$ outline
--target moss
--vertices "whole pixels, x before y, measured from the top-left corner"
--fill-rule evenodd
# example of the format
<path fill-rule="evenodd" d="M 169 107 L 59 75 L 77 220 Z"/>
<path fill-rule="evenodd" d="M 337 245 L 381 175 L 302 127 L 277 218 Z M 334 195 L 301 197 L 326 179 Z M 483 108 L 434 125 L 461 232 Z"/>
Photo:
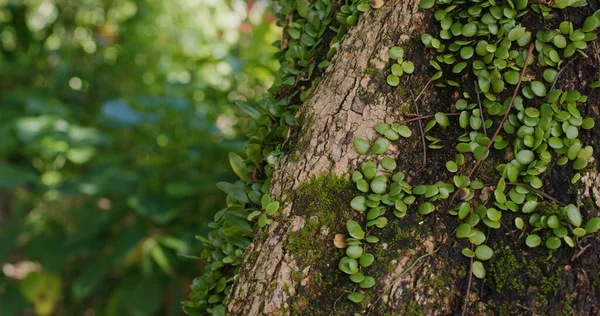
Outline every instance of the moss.
<path fill-rule="evenodd" d="M 492 278 L 496 286 L 495 288 L 497 292 L 510 291 L 521 292 L 525 290 L 524 284 L 519 277 L 519 271 L 521 267 L 514 253 L 507 250 L 500 250 L 495 252 L 494 259 L 491 264 L 489 274 Z"/>
<path fill-rule="evenodd" d="M 307 281 L 306 286 L 299 286 L 296 290 L 297 294 L 292 300 L 291 304 L 292 314 L 297 315 L 326 314 L 352 314 L 360 309 L 359 305 L 351 303 L 344 299 L 345 291 L 352 290 L 353 286 L 346 275 L 337 268 L 338 262 L 344 252 L 333 246 L 332 239 L 336 233 L 345 233 L 345 222 L 351 218 L 362 222 L 362 215 L 351 210 L 349 202 L 357 192 L 347 178 L 329 174 L 321 176 L 314 177 L 309 181 L 301 185 L 293 194 L 293 204 L 292 215 L 302 216 L 306 221 L 303 227 L 297 231 L 290 233 L 284 247 L 289 253 L 293 254 L 301 269 L 310 265 L 310 269 L 307 276 L 301 271 L 292 274 L 293 279 Z M 325 227 L 328 232 L 327 234 L 320 233 Z"/>

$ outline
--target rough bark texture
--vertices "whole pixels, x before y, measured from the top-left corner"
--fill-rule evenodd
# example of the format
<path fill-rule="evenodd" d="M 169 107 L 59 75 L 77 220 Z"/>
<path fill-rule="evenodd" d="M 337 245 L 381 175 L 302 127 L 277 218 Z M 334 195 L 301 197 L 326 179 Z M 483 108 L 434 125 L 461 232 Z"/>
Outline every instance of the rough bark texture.
<path fill-rule="evenodd" d="M 433 25 L 431 14 L 419 9 L 417 0 L 389 1 L 382 8 L 363 15 L 358 25 L 352 29 L 312 96 L 303 104 L 297 115 L 299 127 L 293 134 L 288 154 L 280 160 L 273 176 L 271 195 L 281 201 L 285 207 L 273 225 L 262 231 L 248 250 L 241 272 L 237 278 L 227 305 L 228 315 L 338 315 L 358 312 L 399 315 L 415 314 L 442 315 L 461 313 L 469 276 L 469 260 L 459 253 L 467 244 L 457 240 L 452 232 L 458 224 L 457 218 L 446 214 L 442 203 L 436 212 L 424 218 L 413 212 L 404 219 L 390 218 L 390 224 L 376 234 L 382 241 L 367 251 L 376 255 L 376 263 L 367 270 L 378 279 L 363 304 L 350 303 L 344 296 L 355 287 L 336 266 L 344 251 L 333 247 L 332 238 L 337 233 L 345 233 L 345 223 L 350 217 L 362 222 L 361 216 L 350 209 L 349 202 L 355 193 L 347 177 L 363 161 L 372 157 L 358 156 L 351 143 L 357 137 L 373 140 L 377 137 L 372 127 L 379 122 L 393 123 L 403 115 L 449 110 L 457 91 L 450 89 L 428 89 L 418 110 L 412 101 L 429 79 L 428 62 L 433 53 L 423 50 L 418 37 Z M 524 238 L 511 224 L 514 217 L 506 216 L 503 228 L 489 232 L 488 240 L 497 253 L 487 264 L 488 276 L 485 280 L 474 280 L 468 300 L 468 314 L 593 314 L 600 312 L 600 246 L 598 234 L 585 241 L 589 246 L 581 256 L 571 259 L 580 250 L 563 247 L 548 257 L 549 250 L 524 248 Z M 454 144 L 450 141 L 441 151 L 427 150 L 427 165 L 421 165 L 422 149 L 418 132 L 408 140 L 395 142 L 387 154 L 398 157 L 399 169 L 405 170 L 414 184 L 451 180 L 444 168 L 444 162 L 454 157 Z M 569 203 L 583 202 L 588 212 L 584 217 L 600 216 L 600 179 L 596 153 L 578 186 L 568 184 L 570 170 L 550 166 L 543 190 L 561 201 Z M 568 64 L 557 85 L 563 89 L 583 87 L 598 79 L 600 42 L 596 41 L 588 51 L 591 58 Z M 400 87 L 392 88 L 384 82 L 389 70 L 387 51 L 394 45 L 405 47 L 405 59 L 414 61 L 416 68 L 414 75 L 402 77 Z M 588 105 L 581 114 L 597 118 L 600 92 L 582 89 L 589 97 Z M 493 162 L 505 159 L 499 152 L 480 168 L 477 178 L 492 181 L 495 172 L 488 172 Z M 598 127 L 584 133 L 582 141 L 598 150 L 600 131 Z M 444 139 L 455 139 L 460 131 L 454 129 L 432 133 Z M 581 17 L 571 17 L 572 22 L 581 23 Z M 584 14 L 591 15 L 591 9 L 586 7 Z M 473 89 L 462 86 L 460 92 Z"/>

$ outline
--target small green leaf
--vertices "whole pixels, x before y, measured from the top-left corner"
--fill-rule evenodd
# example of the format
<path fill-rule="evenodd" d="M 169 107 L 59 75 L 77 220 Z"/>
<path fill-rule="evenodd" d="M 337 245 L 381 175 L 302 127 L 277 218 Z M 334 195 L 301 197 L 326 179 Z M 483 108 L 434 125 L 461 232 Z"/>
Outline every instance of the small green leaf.
<path fill-rule="evenodd" d="M 483 265 L 480 261 L 474 261 L 472 265 L 472 271 L 473 275 L 480 279 L 482 279 L 485 277 L 486 273 L 486 271 Z"/>
<path fill-rule="evenodd" d="M 438 125 L 439 125 L 443 128 L 445 128 L 449 126 L 449 120 L 445 113 L 439 112 L 437 112 L 434 117 Z"/>
<path fill-rule="evenodd" d="M 390 58 L 398 60 L 398 59 L 402 59 L 404 56 L 404 52 L 403 48 L 397 46 L 393 46 L 388 52 L 388 55 Z"/>
<path fill-rule="evenodd" d="M 408 138 L 412 136 L 412 132 L 409 127 L 408 127 L 404 125 L 401 125 L 396 128 L 396 133 L 397 131 L 399 135 L 405 138 Z"/>
<path fill-rule="evenodd" d="M 577 227 L 581 226 L 582 220 L 581 214 L 579 210 L 575 205 L 571 204 L 565 207 L 565 212 L 570 223 Z"/>
<path fill-rule="evenodd" d="M 359 303 L 363 301 L 364 297 L 365 296 L 361 293 L 357 292 L 353 292 L 349 294 L 347 296 L 349 300 L 355 303 Z"/>
<path fill-rule="evenodd" d="M 435 0 L 421 0 L 419 4 L 419 7 L 423 9 L 429 9 L 433 7 L 435 3 Z"/>
<path fill-rule="evenodd" d="M 350 276 L 350 280 L 355 283 L 359 283 L 364 280 L 365 276 L 360 272 L 358 272 L 351 275 Z"/>
<path fill-rule="evenodd" d="M 346 248 L 346 254 L 349 258 L 356 259 L 360 258 L 362 256 L 363 252 L 363 248 L 359 245 L 351 245 Z"/>
<path fill-rule="evenodd" d="M 373 287 L 376 283 L 375 279 L 372 276 L 368 276 L 364 278 L 364 280 L 358 285 L 362 288 L 369 288 Z"/>
<path fill-rule="evenodd" d="M 419 214 L 424 215 L 428 214 L 434 211 L 435 210 L 435 206 L 431 203 L 427 202 L 423 202 L 419 207 L 419 211 L 418 209 Z"/>
<path fill-rule="evenodd" d="M 349 233 L 351 237 L 358 239 L 363 239 L 365 235 L 365 233 L 361 226 L 356 221 L 352 220 L 348 220 L 346 226 Z"/>
<path fill-rule="evenodd" d="M 267 215 L 271 216 L 275 214 L 279 209 L 279 205 L 280 205 L 278 201 L 275 201 L 268 204 L 265 209 Z"/>
<path fill-rule="evenodd" d="M 477 258 L 484 261 L 490 259 L 493 255 L 494 252 L 493 251 L 489 246 L 485 245 L 478 245 L 475 250 L 475 254 Z"/>
<path fill-rule="evenodd" d="M 528 166 L 535 158 L 535 156 L 533 152 L 529 150 L 522 150 L 517 153 L 516 158 L 517 162 L 522 165 L 524 166 Z"/>
<path fill-rule="evenodd" d="M 359 259 L 359 263 L 361 267 L 367 267 L 371 265 L 374 261 L 374 257 L 372 254 L 368 253 L 364 253 Z"/>
<path fill-rule="evenodd" d="M 597 232 L 600 228 L 600 218 L 596 217 L 594 218 L 592 218 L 586 223 L 585 230 L 588 234 L 591 234 Z"/>
<path fill-rule="evenodd" d="M 526 245 L 531 248 L 534 248 L 540 245 L 541 243 L 541 237 L 535 234 L 530 234 L 526 239 Z"/>
<path fill-rule="evenodd" d="M 408 74 L 412 74 L 414 72 L 415 68 L 413 62 L 409 61 L 406 61 L 402 63 L 402 68 L 404 72 Z"/>
<path fill-rule="evenodd" d="M 356 196 L 351 202 L 351 208 L 357 211 L 362 212 L 366 211 L 367 206 L 366 205 L 366 200 L 364 196 Z"/>
<path fill-rule="evenodd" d="M 399 77 L 395 75 L 391 74 L 389 75 L 388 75 L 386 80 L 389 85 L 392 86 L 398 86 L 399 84 Z"/>
<path fill-rule="evenodd" d="M 457 172 L 458 168 L 458 165 L 453 161 L 447 161 L 446 163 L 446 167 L 449 172 Z"/>
<path fill-rule="evenodd" d="M 393 158 L 389 157 L 384 157 L 380 162 L 383 168 L 389 171 L 393 171 L 396 169 L 397 165 L 396 161 Z"/>
<path fill-rule="evenodd" d="M 388 149 L 389 145 L 389 140 L 385 138 L 378 138 L 374 143 L 371 149 L 371 152 L 374 154 L 381 154 L 385 153 Z"/>
<path fill-rule="evenodd" d="M 461 253 L 465 256 L 469 258 L 471 258 L 475 257 L 475 253 L 471 250 L 468 248 L 463 248 L 461 251 Z"/>
<path fill-rule="evenodd" d="M 369 142 L 361 138 L 356 138 L 354 141 L 354 147 L 357 152 L 362 155 L 367 154 L 368 150 L 370 146 Z"/>
<path fill-rule="evenodd" d="M 549 249 L 555 249 L 559 248 L 561 244 L 561 240 L 558 238 L 553 236 L 553 237 L 548 238 L 546 241 L 546 247 Z"/>
<path fill-rule="evenodd" d="M 524 226 L 524 222 L 522 218 L 518 217 L 516 218 L 515 219 L 515 226 L 518 228 L 516 229 L 522 230 Z"/>
<path fill-rule="evenodd" d="M 466 223 L 463 223 L 459 225 L 456 231 L 456 237 L 459 238 L 464 238 L 468 236 L 470 234 L 471 230 L 471 225 L 470 225 Z"/>
<path fill-rule="evenodd" d="M 546 94 L 546 88 L 544 84 L 540 81 L 533 81 L 531 84 L 531 89 L 536 96 L 541 97 L 545 96 Z"/>

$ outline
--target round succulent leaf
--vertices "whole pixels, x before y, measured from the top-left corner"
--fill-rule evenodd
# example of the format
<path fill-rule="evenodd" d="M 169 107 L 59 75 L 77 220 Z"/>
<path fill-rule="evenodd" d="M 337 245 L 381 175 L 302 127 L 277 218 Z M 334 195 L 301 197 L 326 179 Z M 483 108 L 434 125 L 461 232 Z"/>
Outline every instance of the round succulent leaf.
<path fill-rule="evenodd" d="M 585 229 L 586 233 L 591 234 L 597 232 L 599 229 L 600 231 L 600 219 L 599 217 L 595 217 L 588 220 L 588 221 L 585 226 Z"/>
<path fill-rule="evenodd" d="M 349 294 L 348 294 L 347 298 L 351 301 L 355 303 L 359 303 L 363 301 L 364 299 L 364 295 L 361 293 L 357 292 L 353 292 Z M 425 1 L 427 0 L 422 0 Z"/>
<path fill-rule="evenodd" d="M 455 233 L 457 238 L 464 238 L 468 236 L 470 234 L 471 230 L 471 225 L 470 225 L 467 223 L 461 223 L 457 228 L 456 233 Z"/>
<path fill-rule="evenodd" d="M 362 212 L 366 211 L 367 206 L 366 205 L 366 198 L 363 196 L 356 196 L 351 202 L 351 208 L 357 211 Z"/>
<path fill-rule="evenodd" d="M 449 126 L 449 120 L 446 114 L 442 112 L 437 112 L 434 116 L 435 120 L 439 126 L 440 125 L 443 128 L 445 128 Z"/>
<path fill-rule="evenodd" d="M 480 279 L 481 279 L 485 278 L 486 272 L 486 271 L 483 265 L 480 261 L 474 261 L 471 268 L 472 268 L 472 272 L 474 276 Z"/>
<path fill-rule="evenodd" d="M 456 162 L 449 160 L 451 161 L 447 161 L 446 164 L 445 164 L 448 171 L 454 173 L 458 171 L 458 164 L 457 166 Z"/>
<path fill-rule="evenodd" d="M 532 91 L 536 96 L 541 97 L 545 96 L 546 94 L 546 88 L 544 84 L 540 81 L 536 81 L 538 80 L 532 82 L 530 87 Z"/>
<path fill-rule="evenodd" d="M 365 276 L 360 272 L 358 272 L 351 275 L 350 276 L 350 280 L 355 283 L 359 283 L 364 280 Z"/>
<path fill-rule="evenodd" d="M 514 222 L 516 227 L 518 228 L 516 229 L 522 230 L 524 226 L 524 222 L 522 218 L 521 217 L 517 217 Z"/>
<path fill-rule="evenodd" d="M 339 263 L 338 268 L 345 273 L 350 275 L 354 274 L 358 272 L 358 263 L 356 259 L 350 258 L 345 256 L 341 259 Z"/>
<path fill-rule="evenodd" d="M 390 86 L 398 86 L 399 84 L 399 77 L 393 74 L 391 74 L 387 76 L 386 81 Z"/>
<path fill-rule="evenodd" d="M 396 169 L 397 165 L 396 161 L 393 158 L 389 157 L 384 157 L 380 162 L 383 168 L 389 171 L 393 171 Z"/>
<path fill-rule="evenodd" d="M 368 253 L 364 253 L 359 259 L 359 263 L 361 267 L 365 267 L 365 268 L 371 265 L 374 261 L 374 257 L 372 254 Z"/>
<path fill-rule="evenodd" d="M 420 205 L 418 210 L 419 214 L 424 215 L 428 214 L 434 211 L 435 210 L 435 206 L 431 203 L 429 202 L 425 202 Z"/>
<path fill-rule="evenodd" d="M 373 287 L 376 283 L 374 277 L 370 276 L 366 276 L 359 284 L 360 287 L 363 288 L 369 288 Z"/>
<path fill-rule="evenodd" d="M 275 214 L 279 209 L 280 203 L 277 201 L 275 201 L 268 204 L 265 209 L 267 215 L 271 216 Z"/>
<path fill-rule="evenodd" d="M 582 237 L 587 234 L 586 230 L 580 227 L 578 227 L 572 230 L 572 231 L 575 237 Z"/>
<path fill-rule="evenodd" d="M 363 248 L 359 245 L 351 245 L 346 248 L 346 254 L 349 258 L 356 259 L 360 258 L 362 256 L 363 252 Z"/>
<path fill-rule="evenodd" d="M 529 235 L 528 235 L 525 242 L 528 247 L 533 248 L 538 247 L 541 243 L 541 237 L 536 234 L 531 234 Z"/>
<path fill-rule="evenodd" d="M 389 145 L 389 140 L 385 138 L 378 138 L 374 143 L 371 149 L 371 152 L 374 154 L 381 154 L 385 153 L 388 149 Z"/>
<path fill-rule="evenodd" d="M 363 179 L 358 179 L 360 180 L 356 181 L 356 186 L 358 190 L 365 193 L 369 191 L 370 187 L 368 182 L 367 181 Z"/>
<path fill-rule="evenodd" d="M 547 239 L 545 244 L 548 249 L 556 249 L 560 247 L 561 245 L 561 240 L 557 237 L 553 236 Z"/>
<path fill-rule="evenodd" d="M 401 66 L 403 71 L 408 74 L 412 74 L 414 72 L 415 68 L 414 63 L 411 61 L 404 61 Z"/>
<path fill-rule="evenodd" d="M 463 248 L 461 251 L 461 253 L 465 256 L 469 258 L 471 258 L 475 257 L 475 254 L 471 249 L 467 248 Z"/>
<path fill-rule="evenodd" d="M 401 125 L 397 128 L 396 132 L 401 136 L 405 138 L 410 138 L 408 137 L 412 136 L 412 132 L 409 127 L 408 127 L 404 125 Z"/>
<path fill-rule="evenodd" d="M 350 236 L 359 240 L 363 239 L 365 235 L 365 233 L 361 226 L 356 221 L 352 220 L 348 220 L 346 224 L 346 226 Z"/>
<path fill-rule="evenodd" d="M 494 253 L 492 249 L 489 246 L 485 245 L 478 245 L 475 250 L 475 254 L 478 259 L 483 261 L 488 260 L 492 257 Z"/>
<path fill-rule="evenodd" d="M 361 165 L 361 169 L 365 177 L 365 178 L 370 179 L 374 178 L 376 174 L 377 170 L 377 165 L 372 161 L 366 161 Z"/>
<path fill-rule="evenodd" d="M 565 207 L 565 213 L 567 217 L 567 218 L 571 224 L 577 227 L 581 226 L 582 222 L 582 217 L 580 212 L 578 208 L 574 205 L 570 204 Z"/>
<path fill-rule="evenodd" d="M 485 243 L 486 238 L 484 233 L 478 230 L 472 230 L 469 237 L 468 237 L 470 242 L 474 245 L 481 245 L 484 241 Z M 487 259 L 483 259 L 481 260 L 485 260 Z"/>

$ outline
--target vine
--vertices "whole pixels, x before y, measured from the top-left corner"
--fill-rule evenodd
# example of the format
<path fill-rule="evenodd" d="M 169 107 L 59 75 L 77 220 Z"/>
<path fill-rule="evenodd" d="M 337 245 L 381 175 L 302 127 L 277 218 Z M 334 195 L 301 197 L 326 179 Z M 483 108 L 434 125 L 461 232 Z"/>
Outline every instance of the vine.
<path fill-rule="evenodd" d="M 554 88 L 565 65 L 563 58 L 570 58 L 577 54 L 585 58 L 586 43 L 596 39 L 595 31 L 600 25 L 600 10 L 586 18 L 581 29 L 574 29 L 573 23 L 563 20 L 557 29 L 544 31 L 530 30 L 519 22 L 530 10 L 546 19 L 552 18 L 552 9 L 587 6 L 586 0 L 571 0 L 555 1 L 553 7 L 539 3 L 529 4 L 527 0 L 508 1 L 501 3 L 491 0 L 421 0 L 420 7 L 427 10 L 437 7 L 433 14 L 441 28 L 437 35 L 423 34 L 420 39 L 426 47 L 436 50 L 438 54 L 430 63 L 436 72 L 432 77 L 438 88 L 468 86 L 451 78 L 463 74 L 464 82 L 475 79 L 476 104 L 466 90 L 451 107 L 449 113 L 439 112 L 401 121 L 393 124 L 379 123 L 373 127 L 381 136 L 372 142 L 359 138 L 354 139 L 354 148 L 359 154 L 380 157 L 386 153 L 391 141 L 401 145 L 400 137 L 409 138 L 413 135 L 407 123 L 429 119 L 424 133 L 437 126 L 444 129 L 450 126 L 449 116 L 458 116 L 458 125 L 465 131 L 457 140 L 455 159 L 445 162 L 452 181 L 444 182 L 441 174 L 437 183 L 415 185 L 405 181 L 405 173 L 398 171 L 396 162 L 391 156 L 366 161 L 351 177 L 360 193 L 350 203 L 352 209 L 366 215 L 364 225 L 350 219 L 347 223 L 347 235 L 337 234 L 333 245 L 345 249 L 345 255 L 339 262 L 339 269 L 358 285 L 346 298 L 360 304 L 377 280 L 367 275 L 370 266 L 376 258 L 368 252 L 370 245 L 379 242 L 376 228 L 384 228 L 389 221 L 385 214 L 390 209 L 397 219 L 404 217 L 413 205 L 421 216 L 443 210 L 457 217 L 456 238 L 468 240 L 461 253 L 470 259 L 468 287 L 463 310 L 465 314 L 471 285 L 471 275 L 481 279 L 487 275 L 484 262 L 494 257 L 494 249 L 487 245 L 488 238 L 483 230 L 501 228 L 501 218 L 509 212 L 517 214 L 513 225 L 526 234 L 525 244 L 532 248 L 542 245 L 553 251 L 563 245 L 580 248 L 577 256 L 590 245 L 584 246 L 590 235 L 600 230 L 600 218 L 591 218 L 584 224 L 585 209 L 574 204 L 565 205 L 543 192 L 542 178 L 551 163 L 565 168 L 569 162 L 575 173 L 571 179 L 572 185 L 580 179 L 578 171 L 586 168 L 594 150 L 579 140 L 580 129 L 592 129 L 595 125 L 594 119 L 583 117 L 580 110 L 588 98 L 576 90 L 563 91 Z M 510 152 L 513 157 L 495 167 L 497 182 L 489 186 L 476 179 L 477 169 L 493 148 L 497 151 Z M 404 67 L 402 48 L 394 46 L 389 51 L 389 58 L 398 62 L 392 64 L 386 83 L 392 86 L 399 86 Z M 426 134 L 430 149 L 441 149 L 440 140 Z M 480 192 L 486 188 L 493 188 L 493 197 L 486 197 Z M 470 168 L 466 162 L 471 154 L 476 163 Z M 590 88 L 600 87 L 598 81 L 591 84 Z M 535 73 L 542 73 L 542 79 L 535 78 Z M 511 97 L 505 97 L 513 85 Z M 488 136 L 488 130 L 495 130 L 493 136 Z"/>

